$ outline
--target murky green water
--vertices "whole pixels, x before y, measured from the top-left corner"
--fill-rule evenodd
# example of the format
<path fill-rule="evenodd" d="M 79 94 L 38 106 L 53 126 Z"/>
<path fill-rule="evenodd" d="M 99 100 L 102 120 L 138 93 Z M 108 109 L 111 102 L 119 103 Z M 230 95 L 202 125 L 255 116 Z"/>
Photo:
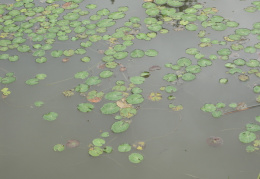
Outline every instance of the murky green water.
<path fill-rule="evenodd" d="M 78 72 L 87 70 L 91 76 L 98 76 L 103 69 L 96 68 L 102 62 L 103 54 L 98 53 L 98 50 L 107 50 L 108 44 L 104 41 L 99 41 L 87 49 L 87 54 L 69 57 L 69 61 L 65 63 L 61 62 L 63 57 L 53 58 L 48 51 L 45 56 L 48 62 L 40 64 L 35 62 L 36 57 L 26 53 L 19 53 L 19 61 L 0 60 L 0 76 L 3 77 L 8 72 L 15 72 L 16 82 L 9 84 L 0 84 L 0 88 L 8 87 L 12 93 L 4 99 L 0 99 L 0 178 L 7 179 L 33 179 L 60 178 L 64 179 L 75 178 L 134 178 L 138 179 L 145 178 L 173 178 L 190 179 L 194 178 L 207 179 L 256 179 L 260 171 L 259 166 L 259 151 L 250 153 L 246 152 L 246 144 L 241 143 L 238 138 L 239 134 L 245 130 L 246 123 L 255 123 L 255 117 L 260 115 L 259 108 L 255 108 L 215 118 L 199 109 L 205 104 L 222 102 L 226 104 L 244 102 L 249 106 L 257 104 L 255 100 L 257 94 L 253 92 L 253 86 L 260 83 L 259 77 L 251 75 L 249 81 L 245 82 L 238 81 L 237 75 L 227 74 L 225 64 L 237 58 L 233 52 L 228 61 L 218 59 L 213 61 L 213 65 L 204 68 L 193 81 L 176 84 L 177 92 L 173 93 L 176 98 L 173 102 L 169 101 L 165 92 L 160 91 L 160 87 L 171 85 L 162 78 L 173 70 L 163 67 L 167 63 L 175 63 L 181 57 L 189 57 L 194 64 L 197 60 L 186 54 L 185 50 L 192 47 L 197 48 L 207 56 L 214 54 L 221 48 L 229 48 L 229 42 L 226 46 L 198 47 L 201 38 L 197 37 L 199 30 L 206 30 L 202 26 L 196 31 L 174 31 L 172 26 L 164 25 L 170 32 L 165 34 L 157 33 L 157 37 L 149 41 L 134 40 L 134 45 L 127 48 L 128 52 L 138 49 L 155 49 L 160 53 L 155 57 L 133 58 L 129 57 L 118 62 L 128 69 L 122 73 L 119 68 L 111 69 L 114 73 L 112 77 L 103 80 L 100 85 L 91 86 L 91 90 L 110 92 L 117 80 L 124 80 L 128 85 L 130 77 L 139 75 L 154 65 L 160 66 L 162 70 L 150 71 L 150 77 L 145 79 L 145 83 L 138 85 L 143 91 L 144 102 L 134 106 L 139 109 L 126 132 L 115 134 L 109 129 L 115 121 L 115 115 L 104 115 L 99 110 L 107 101 L 96 102 L 94 110 L 88 113 L 81 113 L 77 109 L 78 104 L 87 102 L 86 98 L 81 96 L 77 93 L 70 97 L 65 97 L 62 92 L 73 88 L 86 80 L 75 79 L 74 75 Z M 252 13 L 244 12 L 244 8 L 250 5 L 252 1 L 221 0 L 202 2 L 205 7 L 215 7 L 219 10 L 217 15 L 239 23 L 239 28 L 252 28 L 252 24 L 259 21 L 259 11 Z M 140 17 L 142 26 L 139 30 L 145 33 L 149 32 L 142 21 L 148 16 L 142 6 L 143 1 L 116 0 L 113 4 L 109 0 L 82 2 L 80 8 L 84 9 L 87 4 L 97 4 L 98 8 L 90 13 L 94 14 L 99 9 L 106 8 L 113 12 L 123 5 L 129 7 L 125 17 L 117 21 L 116 25 L 108 29 L 106 33 L 113 34 L 116 28 L 120 27 L 133 16 Z M 93 139 L 100 137 L 102 130 L 110 133 L 109 138 L 105 138 L 106 144 L 115 148 L 111 154 L 103 154 L 98 157 L 92 157 L 88 155 L 89 146 Z M 127 153 L 121 153 L 117 151 L 118 145 L 124 143 L 132 144 L 139 141 L 144 141 L 146 145 L 142 152 L 135 149 Z M 223 41 L 224 36 L 232 34 L 236 28 L 229 28 L 224 31 L 216 31 L 208 28 L 206 37 Z M 57 144 L 65 144 L 70 139 L 80 140 L 80 146 L 76 148 L 67 148 L 61 152 L 53 152 L 53 146 Z M 57 41 L 51 50 L 80 48 L 79 42 Z M 32 86 L 26 85 L 25 81 L 41 73 L 47 74 L 47 78 Z M 206 140 L 209 136 L 217 136 L 223 139 L 223 145 L 216 147 L 208 146 Z M 132 152 L 138 152 L 144 156 L 144 160 L 138 164 L 129 163 L 128 156 Z M 249 54 L 242 51 L 237 52 L 240 58 L 247 60 L 259 58 L 257 53 Z M 163 94 L 163 98 L 159 101 L 151 101 L 147 98 L 151 92 L 158 92 Z M 58 113 L 57 119 L 53 121 L 45 121 L 42 116 L 52 111 Z M 182 111 L 173 111 L 168 108 L 169 103 L 180 104 L 184 107 Z M 253 45 L 260 41 L 254 36 L 250 36 L 248 41 L 244 46 Z M 89 56 L 92 60 L 86 64 L 79 60 L 85 56 Z M 40 107 L 33 106 L 35 101 L 43 101 L 44 105 Z M 219 83 L 219 78 L 228 78 L 228 84 Z M 46 3 L 34 2 L 36 6 L 46 6 Z M 12 55 L 18 54 L 15 49 L 7 52 Z M 196 1 L 189 4 L 194 5 Z"/>

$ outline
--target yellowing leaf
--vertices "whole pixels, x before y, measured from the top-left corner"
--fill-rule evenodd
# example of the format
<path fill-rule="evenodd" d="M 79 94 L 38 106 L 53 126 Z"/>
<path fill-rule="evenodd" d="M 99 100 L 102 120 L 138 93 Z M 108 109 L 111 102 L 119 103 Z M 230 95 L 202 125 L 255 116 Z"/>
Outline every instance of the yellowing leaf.
<path fill-rule="evenodd" d="M 158 101 L 162 99 L 162 97 L 161 93 L 156 93 L 152 92 L 148 97 L 149 100 L 154 101 Z"/>

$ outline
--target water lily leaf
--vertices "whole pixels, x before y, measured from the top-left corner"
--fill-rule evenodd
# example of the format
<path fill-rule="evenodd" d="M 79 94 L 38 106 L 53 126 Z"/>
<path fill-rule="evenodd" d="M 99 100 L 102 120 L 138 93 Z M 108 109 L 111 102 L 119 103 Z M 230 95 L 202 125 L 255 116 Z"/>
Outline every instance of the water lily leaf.
<path fill-rule="evenodd" d="M 221 23 L 215 23 L 215 24 L 211 26 L 213 30 L 219 31 L 223 31 L 226 30 L 227 26 L 225 24 Z"/>
<path fill-rule="evenodd" d="M 260 85 L 257 85 L 253 87 L 253 91 L 256 93 L 260 93 Z"/>
<path fill-rule="evenodd" d="M 129 127 L 130 126 L 128 122 L 122 121 L 118 121 L 112 124 L 114 125 L 111 126 L 111 130 L 115 133 L 120 133 L 126 131 Z"/>
<path fill-rule="evenodd" d="M 95 146 L 100 147 L 105 144 L 105 140 L 100 138 L 97 138 L 92 141 L 92 142 Z"/>
<path fill-rule="evenodd" d="M 120 115 L 125 118 L 130 118 L 134 116 L 135 114 L 136 116 L 137 110 L 135 108 L 129 107 L 124 108 L 120 109 Z M 117 104 L 118 106 L 118 103 Z"/>
<path fill-rule="evenodd" d="M 98 92 L 95 90 L 91 91 L 87 94 L 87 100 L 94 103 L 100 102 L 103 96 L 104 96 L 104 92 Z"/>
<path fill-rule="evenodd" d="M 51 56 L 56 58 L 62 56 L 63 52 L 62 50 L 56 50 L 51 52 Z"/>
<path fill-rule="evenodd" d="M 46 57 L 39 57 L 41 58 L 37 58 L 35 61 L 38 63 L 44 63 L 48 60 L 47 59 Z"/>
<path fill-rule="evenodd" d="M 108 137 L 109 137 L 109 132 L 102 132 L 100 136 L 105 138 Z"/>
<path fill-rule="evenodd" d="M 222 49 L 217 51 L 218 54 L 222 56 L 226 56 L 231 54 L 232 52 L 229 50 L 231 49 L 225 48 Z"/>
<path fill-rule="evenodd" d="M 247 53 L 256 53 L 256 48 L 251 46 L 247 46 L 249 47 L 244 48 L 244 51 Z"/>
<path fill-rule="evenodd" d="M 102 154 L 103 153 L 103 149 L 102 149 L 99 147 L 90 147 L 88 152 L 89 154 L 90 155 L 94 157 L 96 157 Z"/>
<path fill-rule="evenodd" d="M 108 146 L 104 147 L 103 151 L 106 153 L 110 153 L 114 150 L 113 149 L 111 146 Z"/>
<path fill-rule="evenodd" d="M 157 93 L 154 92 L 150 93 L 150 95 L 148 97 L 149 100 L 154 101 L 158 101 L 162 99 L 162 94 L 161 93 Z"/>
<path fill-rule="evenodd" d="M 144 100 L 143 96 L 139 94 L 133 94 L 131 95 L 126 98 L 127 103 L 132 104 L 139 104 L 143 102 Z"/>
<path fill-rule="evenodd" d="M 104 104 L 101 108 L 102 109 L 100 109 L 103 114 L 113 114 L 119 111 L 120 109 L 117 105 L 116 103 L 108 103 Z"/>
<path fill-rule="evenodd" d="M 65 148 L 66 147 L 62 144 L 56 144 L 53 148 L 54 151 L 62 152 Z"/>
<path fill-rule="evenodd" d="M 147 28 L 152 31 L 157 32 L 161 30 L 162 28 L 162 26 L 161 25 L 156 23 L 155 25 L 155 23 L 150 25 L 147 27 Z"/>
<path fill-rule="evenodd" d="M 185 57 L 181 57 L 183 58 L 180 58 L 177 60 L 177 64 L 180 66 L 187 66 L 191 65 L 192 61 L 191 63 L 191 60 Z"/>
<path fill-rule="evenodd" d="M 250 59 L 247 63 L 246 61 L 246 65 L 249 67 L 256 67 L 260 66 L 260 62 L 258 60 L 254 59 Z"/>
<path fill-rule="evenodd" d="M 186 53 L 190 55 L 195 55 L 199 53 L 198 49 L 194 48 L 188 48 L 187 50 L 186 48 Z"/>
<path fill-rule="evenodd" d="M 106 99 L 114 101 L 117 101 L 123 98 L 123 93 L 121 92 L 116 91 L 112 91 L 112 92 L 107 93 L 105 96 Z"/>
<path fill-rule="evenodd" d="M 260 116 L 256 116 L 255 119 L 256 121 L 260 123 Z"/>
<path fill-rule="evenodd" d="M 189 21 L 187 22 L 196 21 L 197 20 L 197 16 L 194 14 L 184 14 L 180 17 L 185 21 Z M 182 25 L 187 25 L 185 24 L 184 24 Z"/>
<path fill-rule="evenodd" d="M 65 50 L 64 49 L 63 54 L 68 57 L 69 56 L 70 56 L 74 55 L 75 51 L 71 49 L 67 50 Z"/>
<path fill-rule="evenodd" d="M 41 101 L 37 101 L 33 104 L 37 107 L 40 107 L 45 103 Z"/>
<path fill-rule="evenodd" d="M 13 82 L 16 81 L 16 78 L 12 76 L 7 76 L 1 79 L 0 77 L 1 80 L 0 80 L 2 84 L 8 84 Z"/>
<path fill-rule="evenodd" d="M 130 53 L 132 54 L 130 54 L 132 58 L 140 58 L 144 56 L 145 54 L 146 53 L 142 50 L 136 49 L 135 50 Z"/>
<path fill-rule="evenodd" d="M 197 65 L 190 65 L 186 67 L 185 70 L 190 73 L 199 73 L 201 71 L 201 67 Z"/>
<path fill-rule="evenodd" d="M 121 152 L 129 152 L 131 149 L 132 148 L 130 144 L 124 143 L 126 144 L 122 144 L 118 146 L 118 151 Z"/>
<path fill-rule="evenodd" d="M 36 77 L 38 80 L 42 80 L 46 78 L 48 76 L 45 74 L 37 74 Z"/>
<path fill-rule="evenodd" d="M 246 36 L 250 34 L 251 30 L 246 28 L 238 28 L 240 29 L 236 29 L 235 32 L 237 35 Z"/>
<path fill-rule="evenodd" d="M 248 123 L 250 124 L 246 124 L 246 127 L 247 131 L 254 132 L 260 131 L 260 126 L 256 124 Z"/>
<path fill-rule="evenodd" d="M 238 78 L 239 80 L 245 82 L 243 81 L 248 81 L 249 80 L 249 76 L 244 74 L 242 74 L 238 76 Z"/>
<path fill-rule="evenodd" d="M 82 71 L 77 73 L 74 75 L 74 78 L 79 79 L 84 79 L 88 77 L 89 73 L 86 71 Z"/>
<path fill-rule="evenodd" d="M 180 7 L 184 5 L 184 3 L 180 1 L 172 0 L 168 0 L 167 3 L 169 6 L 176 7 Z"/>
<path fill-rule="evenodd" d="M 232 68 L 227 72 L 231 74 L 239 73 L 243 73 L 243 71 L 239 68 Z"/>
<path fill-rule="evenodd" d="M 135 76 L 130 78 L 130 82 L 134 84 L 140 84 L 144 83 L 145 79 L 144 77 L 139 76 Z"/>
<path fill-rule="evenodd" d="M 108 70 L 106 70 L 102 72 L 98 75 L 102 78 L 108 78 L 112 76 L 113 74 L 113 72 Z"/>
<path fill-rule="evenodd" d="M 138 153 L 133 153 L 128 156 L 130 157 L 128 157 L 130 162 L 135 163 L 139 163 L 144 159 L 143 155 L 142 155 Z"/>
<path fill-rule="evenodd" d="M 226 84 L 228 81 L 229 80 L 225 78 L 221 78 L 220 80 L 219 78 L 219 83 L 224 84 Z"/>
<path fill-rule="evenodd" d="M 82 93 L 87 92 L 89 88 L 90 87 L 86 84 L 79 84 L 79 85 L 75 87 L 75 91 Z"/>
<path fill-rule="evenodd" d="M 101 83 L 101 79 L 97 76 L 91 76 L 93 77 L 89 77 L 85 82 L 86 84 L 91 86 L 92 85 L 96 85 L 100 83 Z"/>
<path fill-rule="evenodd" d="M 150 8 L 145 11 L 147 15 L 151 16 L 155 16 L 159 14 L 160 10 L 157 8 Z"/>
<path fill-rule="evenodd" d="M 148 56 L 153 57 L 158 55 L 158 52 L 156 50 L 152 49 L 149 49 L 145 51 L 145 55 Z"/>
<path fill-rule="evenodd" d="M 82 112 L 89 112 L 93 110 L 94 109 L 94 105 L 93 105 L 89 103 L 82 103 L 78 105 L 77 109 Z"/>
<path fill-rule="evenodd" d="M 213 117 L 217 118 L 222 116 L 224 114 L 220 111 L 214 111 L 211 113 Z"/>
<path fill-rule="evenodd" d="M 169 86 L 171 85 L 165 87 L 165 91 L 168 93 L 176 92 L 178 90 L 173 86 Z"/>
<path fill-rule="evenodd" d="M 43 115 L 43 119 L 50 121 L 56 120 L 56 119 L 58 116 L 58 114 L 54 112 L 50 112 L 50 113 Z"/>
<path fill-rule="evenodd" d="M 232 44 L 231 47 L 232 50 L 238 51 L 244 49 L 244 46 L 241 44 Z"/>
<path fill-rule="evenodd" d="M 243 143 L 249 143 L 255 140 L 256 139 L 256 135 L 254 133 L 247 131 L 243 131 L 245 132 L 241 132 L 239 135 L 239 140 Z"/>
<path fill-rule="evenodd" d="M 118 64 L 118 63 L 111 61 L 112 62 L 108 62 L 105 64 L 107 68 L 115 68 Z"/>
<path fill-rule="evenodd" d="M 232 62 L 236 65 L 241 66 L 242 66 L 246 64 L 245 60 L 240 58 L 236 59 Z"/>
<path fill-rule="evenodd" d="M 214 104 L 205 104 L 201 109 L 202 111 L 207 112 L 211 112 L 216 111 L 217 108 L 216 107 Z"/>
<path fill-rule="evenodd" d="M 116 20 L 116 19 L 120 19 L 126 16 L 125 15 L 123 12 L 114 12 L 112 13 L 108 16 L 108 18 Z"/>
<path fill-rule="evenodd" d="M 35 85 L 39 83 L 39 80 L 36 78 L 31 78 L 33 79 L 28 79 L 25 83 L 28 85 Z"/>
<path fill-rule="evenodd" d="M 20 52 L 28 52 L 30 49 L 31 48 L 27 45 L 22 45 L 20 46 L 16 49 Z"/>
<path fill-rule="evenodd" d="M 114 54 L 113 55 L 114 58 L 118 60 L 120 60 L 126 58 L 128 56 L 128 52 L 124 51 L 122 52 L 118 52 Z"/>
<path fill-rule="evenodd" d="M 176 106 L 173 104 L 169 104 L 169 108 L 173 110 L 174 111 L 178 111 L 183 110 L 183 106 L 182 105 L 178 105 Z"/>
<path fill-rule="evenodd" d="M 172 73 L 168 73 L 170 74 L 166 74 L 163 78 L 165 80 L 169 82 L 173 82 L 177 80 L 177 75 Z"/>

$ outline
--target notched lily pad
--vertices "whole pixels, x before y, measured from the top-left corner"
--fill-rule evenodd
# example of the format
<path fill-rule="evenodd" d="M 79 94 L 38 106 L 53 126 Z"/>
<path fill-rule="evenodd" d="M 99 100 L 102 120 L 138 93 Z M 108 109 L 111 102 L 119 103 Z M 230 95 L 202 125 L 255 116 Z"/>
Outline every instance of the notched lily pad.
<path fill-rule="evenodd" d="M 118 121 L 116 122 L 111 126 L 111 130 L 115 133 L 120 133 L 126 131 L 129 127 L 130 126 L 129 122 L 123 121 Z"/>

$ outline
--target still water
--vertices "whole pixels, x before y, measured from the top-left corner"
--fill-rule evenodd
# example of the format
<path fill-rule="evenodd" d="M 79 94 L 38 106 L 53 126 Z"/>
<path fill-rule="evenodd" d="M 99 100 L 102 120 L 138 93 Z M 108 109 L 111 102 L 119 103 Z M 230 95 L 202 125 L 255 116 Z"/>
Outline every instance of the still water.
<path fill-rule="evenodd" d="M 86 80 L 74 79 L 74 75 L 78 72 L 87 70 L 91 76 L 98 76 L 102 69 L 96 68 L 101 64 L 103 55 L 97 50 L 105 50 L 109 47 L 105 40 L 97 42 L 87 49 L 87 54 L 92 60 L 86 64 L 79 60 L 85 55 L 77 55 L 70 57 L 67 63 L 62 62 L 63 57 L 53 58 L 50 53 L 46 53 L 47 63 L 35 63 L 35 57 L 27 53 L 19 53 L 19 60 L 15 62 L 0 60 L 0 76 L 3 77 L 8 72 L 14 72 L 17 80 L 13 83 L 7 85 L 1 84 L 0 88 L 8 87 L 11 93 L 6 99 L 0 99 L 0 179 L 35 179 L 58 178 L 62 179 L 79 178 L 116 179 L 120 178 L 153 179 L 164 178 L 195 179 L 256 179 L 260 171 L 259 152 L 247 153 L 245 149 L 247 145 L 240 142 L 238 136 L 244 130 L 247 123 L 255 122 L 255 117 L 260 115 L 259 108 L 252 109 L 234 113 L 217 118 L 212 117 L 210 113 L 205 113 L 199 109 L 205 104 L 222 102 L 226 104 L 244 102 L 250 106 L 256 104 L 255 99 L 257 95 L 253 91 L 253 86 L 260 83 L 259 78 L 252 76 L 248 82 L 240 82 L 235 75 L 226 74 L 225 60 L 215 60 L 212 65 L 205 68 L 197 75 L 196 79 L 190 82 L 180 82 L 176 85 L 177 91 L 173 94 L 176 98 L 173 103 L 183 105 L 183 111 L 173 111 L 168 108 L 169 102 L 167 94 L 160 91 L 160 87 L 170 84 L 161 78 L 172 70 L 163 66 L 168 63 L 174 64 L 181 57 L 187 57 L 185 50 L 192 47 L 197 48 L 205 55 L 216 54 L 217 50 L 228 46 L 215 46 L 203 48 L 198 47 L 200 40 L 197 33 L 205 28 L 201 27 L 196 31 L 174 31 L 172 25 L 164 25 L 170 32 L 166 34 L 157 33 L 156 39 L 148 41 L 134 39 L 134 44 L 126 50 L 130 52 L 136 49 L 155 49 L 160 53 L 155 57 L 132 58 L 128 57 L 119 62 L 128 69 L 122 72 L 118 69 L 110 69 L 115 72 L 112 77 L 102 81 L 101 85 L 93 86 L 91 90 L 102 91 L 106 93 L 111 91 L 117 80 L 124 80 L 128 85 L 130 77 L 139 75 L 153 66 L 160 66 L 161 70 L 152 71 L 143 84 L 137 85 L 143 90 L 144 102 L 139 105 L 137 114 L 133 117 L 129 129 L 125 132 L 117 134 L 111 132 L 110 127 L 115 122 L 114 115 L 104 115 L 99 111 L 105 102 L 96 103 L 94 110 L 88 113 L 79 112 L 76 108 L 78 104 L 87 102 L 86 98 L 76 94 L 70 97 L 65 97 L 62 92 L 73 88 Z M 214 7 L 218 9 L 218 15 L 230 20 L 238 22 L 240 28 L 252 28 L 252 24 L 259 21 L 259 12 L 252 13 L 244 12 L 244 8 L 250 5 L 253 1 L 221 0 L 215 1 L 188 1 L 182 10 L 197 3 L 201 3 L 206 7 Z M 139 31 L 145 33 L 149 32 L 142 21 L 148 16 L 142 6 L 143 1 L 116 0 L 112 1 L 107 0 L 95 1 L 83 1 L 79 8 L 84 7 L 88 4 L 96 4 L 97 8 L 90 13 L 95 14 L 99 9 L 106 8 L 113 12 L 124 5 L 129 7 L 125 17 L 117 21 L 115 26 L 108 28 L 107 34 L 113 34 L 116 28 L 120 27 L 133 16 L 140 18 L 142 26 Z M 107 146 L 113 146 L 113 152 L 109 154 L 103 154 L 98 157 L 91 157 L 88 153 L 90 143 L 104 131 L 110 132 L 110 136 L 105 138 Z M 131 152 L 139 152 L 144 156 L 144 160 L 138 164 L 129 163 L 128 157 L 129 153 L 121 153 L 117 151 L 117 146 L 124 143 L 132 144 L 140 141 L 145 142 L 144 150 L 140 151 L 133 148 Z M 57 144 L 64 144 L 71 139 L 80 140 L 80 146 L 76 148 L 67 148 L 61 152 L 53 152 L 53 146 Z M 223 40 L 223 36 L 234 33 L 234 29 L 229 28 L 224 31 L 215 31 L 207 28 L 207 37 L 214 39 Z M 52 50 L 79 49 L 78 42 L 56 41 Z M 206 141 L 211 135 L 223 138 L 223 145 L 216 147 L 209 146 Z M 47 78 L 32 86 L 26 85 L 25 81 L 32 78 L 41 73 L 46 74 Z M 159 101 L 149 101 L 148 97 L 151 92 L 158 92 L 163 93 L 163 98 Z M 58 113 L 57 119 L 53 121 L 45 121 L 42 116 L 52 111 Z M 257 53 L 251 54 L 238 51 L 239 58 L 250 59 L 258 58 Z M 34 1 L 35 6 L 48 6 L 44 1 Z M 35 101 L 43 101 L 44 105 L 40 107 L 33 106 Z M 228 78 L 228 84 L 219 83 L 219 78 Z M 257 39 L 251 38 L 247 45 L 252 45 L 256 43 Z M 9 54 L 14 55 L 19 52 L 10 49 Z M 232 62 L 236 58 L 231 56 L 228 62 Z M 4 0 L 0 3 L 12 3 Z M 194 63 L 197 61 L 189 56 Z M 57 1 L 60 5 L 65 2 Z"/>

